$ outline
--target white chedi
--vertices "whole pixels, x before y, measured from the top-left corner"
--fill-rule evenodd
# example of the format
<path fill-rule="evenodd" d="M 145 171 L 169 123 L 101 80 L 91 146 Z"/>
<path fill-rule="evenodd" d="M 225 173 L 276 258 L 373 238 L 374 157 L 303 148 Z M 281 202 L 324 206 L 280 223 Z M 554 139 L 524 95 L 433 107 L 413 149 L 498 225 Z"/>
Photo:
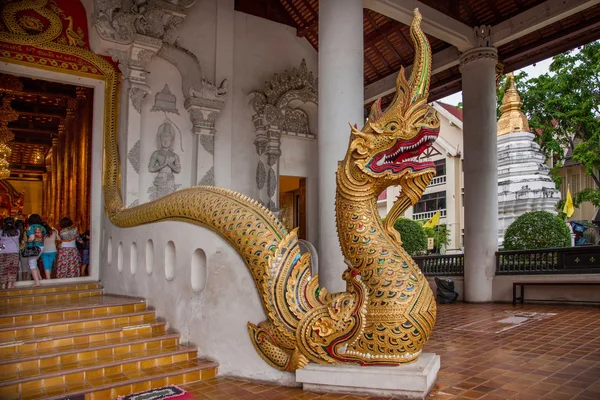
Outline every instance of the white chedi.
<path fill-rule="evenodd" d="M 545 157 L 538 144 L 534 142 L 534 134 L 530 132 L 528 122 L 521 110 L 521 101 L 514 84 L 514 77 L 509 73 L 510 84 L 505 93 L 501 108 L 502 114 L 498 122 L 498 244 L 502 246 L 506 230 L 514 220 L 524 213 L 532 211 L 546 211 L 556 214 L 556 205 L 560 199 L 560 192 L 556 189 L 555 184 L 549 173 L 550 169 L 545 162 Z"/>

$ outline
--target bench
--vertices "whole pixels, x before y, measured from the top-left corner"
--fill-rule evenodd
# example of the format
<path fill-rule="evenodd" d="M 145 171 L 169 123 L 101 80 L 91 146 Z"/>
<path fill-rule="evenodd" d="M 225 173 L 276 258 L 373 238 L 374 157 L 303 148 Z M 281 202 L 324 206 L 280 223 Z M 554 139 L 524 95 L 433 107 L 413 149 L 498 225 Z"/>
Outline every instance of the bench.
<path fill-rule="evenodd" d="M 587 286 L 600 286 L 600 281 L 538 281 L 518 281 L 513 283 L 513 305 L 516 305 L 519 300 L 520 304 L 524 304 L 525 286 Z M 520 296 L 517 296 L 517 286 L 520 286 Z"/>

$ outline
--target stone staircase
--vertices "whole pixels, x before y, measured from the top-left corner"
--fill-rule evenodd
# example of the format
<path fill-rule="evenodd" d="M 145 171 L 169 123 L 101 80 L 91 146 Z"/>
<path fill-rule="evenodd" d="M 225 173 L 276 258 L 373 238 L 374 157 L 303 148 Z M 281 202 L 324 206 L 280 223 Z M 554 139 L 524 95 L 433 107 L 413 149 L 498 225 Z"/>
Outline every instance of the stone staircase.
<path fill-rule="evenodd" d="M 155 312 L 148 307 L 144 299 L 109 295 L 105 295 L 100 283 L 78 284 L 9 289 L 0 291 L 0 399 L 115 399 L 119 396 L 175 384 L 182 384 L 213 378 L 217 372 L 217 363 L 197 358 L 197 347 L 179 343 L 179 334 L 166 328 L 166 322 L 156 317 Z"/>

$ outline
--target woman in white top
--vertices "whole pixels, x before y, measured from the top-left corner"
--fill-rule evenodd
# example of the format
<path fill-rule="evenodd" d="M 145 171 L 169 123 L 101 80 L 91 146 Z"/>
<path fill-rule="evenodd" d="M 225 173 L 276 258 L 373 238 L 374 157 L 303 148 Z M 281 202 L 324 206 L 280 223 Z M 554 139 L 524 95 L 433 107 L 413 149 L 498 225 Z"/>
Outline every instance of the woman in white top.
<path fill-rule="evenodd" d="M 2 230 L 0 230 L 0 284 L 2 289 L 12 288 L 16 280 L 18 272 L 20 237 L 20 232 L 15 226 L 14 218 L 8 217 L 4 219 Z"/>
<path fill-rule="evenodd" d="M 46 279 L 51 279 L 51 274 L 53 266 L 56 256 L 56 242 L 58 239 L 58 232 L 45 223 L 41 224 L 46 230 L 46 234 L 44 238 L 44 249 L 41 255 L 42 262 L 44 267 L 45 275 Z"/>

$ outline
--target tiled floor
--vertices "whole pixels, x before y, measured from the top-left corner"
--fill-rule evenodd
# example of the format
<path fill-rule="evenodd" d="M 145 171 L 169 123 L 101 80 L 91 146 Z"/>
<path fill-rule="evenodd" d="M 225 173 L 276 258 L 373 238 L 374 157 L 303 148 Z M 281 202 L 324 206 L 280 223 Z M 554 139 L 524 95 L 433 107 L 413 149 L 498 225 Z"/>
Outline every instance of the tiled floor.
<path fill-rule="evenodd" d="M 497 304 L 454 304 L 439 306 L 437 324 L 425 351 L 438 353 L 441 357 L 441 368 L 436 386 L 430 395 L 430 399 L 446 399 L 527 400 L 600 399 L 600 308 L 591 306 L 533 305 L 516 306 Z M 221 378 L 182 386 L 200 400 L 253 399 L 285 400 L 316 399 L 375 399 L 367 397 L 324 395 L 303 392 L 299 389 L 264 385 L 236 380 Z"/>

